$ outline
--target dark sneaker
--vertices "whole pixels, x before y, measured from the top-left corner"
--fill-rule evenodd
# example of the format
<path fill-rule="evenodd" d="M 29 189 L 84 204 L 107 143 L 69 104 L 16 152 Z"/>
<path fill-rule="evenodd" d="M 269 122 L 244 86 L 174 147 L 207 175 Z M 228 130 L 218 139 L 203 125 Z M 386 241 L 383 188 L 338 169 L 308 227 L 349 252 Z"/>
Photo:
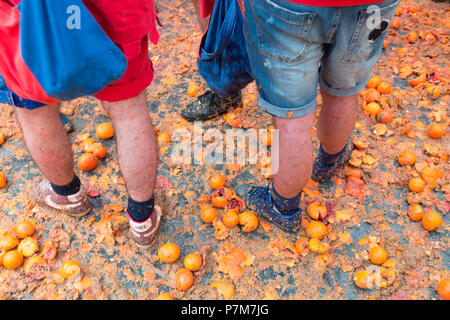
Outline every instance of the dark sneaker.
<path fill-rule="evenodd" d="M 128 213 L 128 211 L 126 215 L 129 222 L 131 234 L 133 239 L 138 246 L 144 248 L 149 246 L 155 241 L 157 231 L 158 231 L 162 214 L 160 206 L 154 206 L 154 209 L 151 215 L 145 221 L 139 222 L 135 221 Z"/>
<path fill-rule="evenodd" d="M 314 162 L 312 176 L 311 178 L 315 181 L 319 183 L 324 183 L 330 180 L 333 176 L 337 175 L 341 168 L 343 168 L 350 158 L 353 150 L 353 142 L 351 138 L 350 138 L 346 145 L 343 153 L 334 163 L 330 164 L 326 164 L 321 162 L 317 156 Z"/>
<path fill-rule="evenodd" d="M 37 183 L 33 184 L 33 188 L 31 190 L 32 197 L 39 203 L 61 211 L 71 216 L 76 217 L 80 217 L 85 215 L 89 213 L 92 207 L 92 206 L 82 186 L 79 192 L 73 195 L 66 196 L 60 195 L 54 192 L 49 181 L 45 179 L 40 179 Z"/>
<path fill-rule="evenodd" d="M 207 120 L 218 116 L 228 111 L 232 107 L 242 107 L 242 100 L 241 91 L 237 94 L 230 97 L 225 98 L 221 98 L 216 94 L 210 90 L 205 93 L 197 98 L 197 100 L 187 105 L 187 106 L 181 113 L 184 118 L 189 121 L 203 120 Z"/>
<path fill-rule="evenodd" d="M 73 131 L 73 127 L 71 123 L 68 119 L 67 117 L 60 113 L 60 118 L 63 124 L 64 128 L 66 132 L 67 133 L 71 133 L 69 132 Z"/>
<path fill-rule="evenodd" d="M 236 192 L 246 203 L 248 208 L 256 212 L 261 217 L 270 222 L 275 224 L 285 231 L 291 233 L 297 232 L 301 226 L 302 215 L 300 208 L 298 211 L 288 215 L 285 215 L 279 212 L 273 204 L 271 194 L 271 187 L 265 187 L 253 186 L 248 184 L 244 184 L 237 187 Z"/>

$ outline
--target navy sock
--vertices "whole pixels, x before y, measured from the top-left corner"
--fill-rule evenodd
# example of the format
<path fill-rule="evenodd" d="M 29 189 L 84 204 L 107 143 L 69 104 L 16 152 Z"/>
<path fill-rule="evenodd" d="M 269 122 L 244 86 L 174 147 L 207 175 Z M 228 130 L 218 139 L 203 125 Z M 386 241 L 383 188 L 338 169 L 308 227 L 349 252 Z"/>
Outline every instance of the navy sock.
<path fill-rule="evenodd" d="M 347 146 L 347 144 L 346 144 L 343 149 L 339 152 L 335 154 L 329 154 L 323 150 L 322 145 L 320 145 L 320 148 L 318 156 L 320 160 L 321 163 L 328 164 L 334 164 L 342 155 L 345 151 Z"/>
<path fill-rule="evenodd" d="M 152 198 L 148 200 L 143 202 L 139 202 L 134 200 L 130 197 L 128 199 L 128 212 L 131 217 L 138 222 L 144 221 L 150 216 L 153 211 L 154 207 L 154 196 L 152 196 Z"/>
<path fill-rule="evenodd" d="M 299 206 L 301 198 L 302 193 L 301 192 L 296 196 L 292 198 L 286 198 L 278 194 L 274 187 L 272 185 L 272 200 L 275 207 L 283 214 L 291 214 L 299 210 Z"/>
<path fill-rule="evenodd" d="M 58 194 L 58 195 L 67 196 L 75 194 L 80 191 L 81 186 L 81 182 L 77 175 L 74 175 L 74 177 L 72 181 L 68 184 L 63 186 L 58 186 L 51 183 L 50 183 L 52 188 L 54 192 Z"/>

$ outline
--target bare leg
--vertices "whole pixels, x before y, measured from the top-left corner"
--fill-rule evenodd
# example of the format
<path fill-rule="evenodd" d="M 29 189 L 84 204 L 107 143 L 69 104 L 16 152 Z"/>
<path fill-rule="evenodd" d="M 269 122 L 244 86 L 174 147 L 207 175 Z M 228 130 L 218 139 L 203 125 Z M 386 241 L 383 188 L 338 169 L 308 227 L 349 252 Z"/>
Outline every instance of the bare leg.
<path fill-rule="evenodd" d="M 118 152 L 118 158 L 120 169 L 126 184 L 129 195 L 133 200 L 142 202 L 150 199 L 153 195 L 156 178 L 157 159 L 156 136 L 148 113 L 144 89 L 137 97 L 117 102 L 103 102 L 103 106 L 110 116 L 114 126 Z"/>
<path fill-rule="evenodd" d="M 311 175 L 313 162 L 312 155 L 312 140 L 311 136 L 312 128 L 315 117 L 315 112 L 312 112 L 304 117 L 291 119 L 274 117 L 275 128 L 279 129 L 279 152 L 280 156 L 279 163 L 279 170 L 273 179 L 274 188 L 280 195 L 286 198 L 296 197 L 307 183 Z"/>
<path fill-rule="evenodd" d="M 58 104 L 44 106 L 33 110 L 15 107 L 16 116 L 22 129 L 25 144 L 32 158 L 44 175 L 50 182 L 56 185 L 65 185 L 71 182 L 74 177 L 73 164 L 73 156 L 70 142 L 65 131 L 58 112 Z"/>
<path fill-rule="evenodd" d="M 344 148 L 354 128 L 357 116 L 357 108 L 356 110 L 357 99 L 356 95 L 345 97 L 339 97 L 330 95 L 323 90 L 321 92 L 323 99 L 323 103 L 318 122 L 318 137 L 324 151 L 330 154 L 337 154 Z"/>
<path fill-rule="evenodd" d="M 194 6 L 196 12 L 200 27 L 203 33 L 205 32 L 208 26 L 209 20 L 209 18 L 201 18 L 200 15 L 200 7 L 199 0 L 191 0 Z"/>

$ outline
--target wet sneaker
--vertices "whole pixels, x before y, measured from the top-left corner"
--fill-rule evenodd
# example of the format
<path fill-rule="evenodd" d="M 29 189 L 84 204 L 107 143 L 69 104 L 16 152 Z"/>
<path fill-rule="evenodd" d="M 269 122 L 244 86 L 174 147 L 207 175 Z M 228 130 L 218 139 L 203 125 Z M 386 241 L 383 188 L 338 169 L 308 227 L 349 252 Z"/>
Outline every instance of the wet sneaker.
<path fill-rule="evenodd" d="M 131 234 L 133 239 L 138 246 L 144 248 L 150 246 L 156 238 L 156 234 L 159 228 L 161 218 L 162 214 L 160 207 L 155 205 L 152 214 L 145 220 L 141 222 L 136 221 L 127 213 L 126 215 L 129 222 Z"/>
<path fill-rule="evenodd" d="M 66 196 L 60 195 L 54 192 L 49 181 L 42 178 L 32 185 L 34 186 L 31 190 L 31 194 L 35 201 L 39 203 L 61 211 L 71 216 L 76 217 L 80 217 L 85 215 L 89 213 L 92 207 L 92 206 L 82 186 L 80 191 L 73 195 Z"/>
<path fill-rule="evenodd" d="M 264 187 L 254 186 L 247 184 L 242 184 L 236 189 L 236 193 L 246 202 L 248 208 L 256 212 L 261 217 L 270 222 L 275 224 L 285 231 L 291 233 L 297 232 L 301 226 L 302 215 L 300 208 L 298 211 L 288 215 L 284 215 L 277 210 L 272 201 L 271 192 L 271 187 Z"/>
<path fill-rule="evenodd" d="M 312 175 L 311 178 L 315 181 L 319 183 L 324 183 L 328 181 L 340 171 L 348 161 L 350 159 L 353 149 L 353 142 L 351 138 L 350 138 L 347 143 L 345 147 L 345 151 L 343 153 L 334 163 L 330 164 L 325 164 L 320 161 L 318 155 L 314 162 Z"/>
<path fill-rule="evenodd" d="M 242 107 L 242 97 L 240 92 L 233 96 L 225 98 L 221 98 L 216 94 L 210 90 L 205 93 L 197 98 L 197 100 L 187 105 L 187 106 L 181 113 L 184 118 L 189 121 L 203 120 L 207 120 L 218 116 L 228 111 L 232 107 Z"/>

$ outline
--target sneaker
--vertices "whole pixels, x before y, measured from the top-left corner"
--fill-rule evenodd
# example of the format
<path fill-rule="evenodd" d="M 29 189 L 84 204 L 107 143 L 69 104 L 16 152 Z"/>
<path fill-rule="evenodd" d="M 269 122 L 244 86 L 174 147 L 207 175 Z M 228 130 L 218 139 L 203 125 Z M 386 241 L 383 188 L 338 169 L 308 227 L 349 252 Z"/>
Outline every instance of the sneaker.
<path fill-rule="evenodd" d="M 129 222 L 132 238 L 138 246 L 144 248 L 149 246 L 155 241 L 157 231 L 158 231 L 162 214 L 160 206 L 154 206 L 154 209 L 151 215 L 145 220 L 141 222 L 137 222 L 130 216 L 128 211 L 126 215 Z"/>
<path fill-rule="evenodd" d="M 59 115 L 65 129 L 66 133 L 69 133 L 73 131 L 73 127 L 71 123 L 68 118 L 64 115 L 60 113 Z"/>
<path fill-rule="evenodd" d="M 343 153 L 334 163 L 330 164 L 325 164 L 320 161 L 318 155 L 314 162 L 312 175 L 311 178 L 315 181 L 319 183 L 324 183 L 330 180 L 333 176 L 337 175 L 340 170 L 349 160 L 351 156 L 353 149 L 353 143 L 351 137 L 346 145 Z"/>
<path fill-rule="evenodd" d="M 184 118 L 189 121 L 201 120 L 201 121 L 210 119 L 218 116 L 228 111 L 232 107 L 242 107 L 242 97 L 240 92 L 230 97 L 225 98 L 221 98 L 216 94 L 210 90 L 205 93 L 197 98 L 197 100 L 187 105 L 187 106 L 181 113 Z"/>
<path fill-rule="evenodd" d="M 254 186 L 247 184 L 242 184 L 236 189 L 236 193 L 244 200 L 249 208 L 254 211 L 260 216 L 266 220 L 276 225 L 286 232 L 293 233 L 298 231 L 301 226 L 302 217 L 300 208 L 298 211 L 288 215 L 283 214 L 277 210 L 272 201 L 271 192 L 271 187 L 264 187 Z"/>
<path fill-rule="evenodd" d="M 61 211 L 71 216 L 76 217 L 80 217 L 85 215 L 89 213 L 92 207 L 92 206 L 82 186 L 80 189 L 80 191 L 73 195 L 64 196 L 58 194 L 54 192 L 49 181 L 45 179 L 41 178 L 37 183 L 33 183 L 34 188 L 31 189 L 31 194 L 35 201 L 39 203 Z"/>

